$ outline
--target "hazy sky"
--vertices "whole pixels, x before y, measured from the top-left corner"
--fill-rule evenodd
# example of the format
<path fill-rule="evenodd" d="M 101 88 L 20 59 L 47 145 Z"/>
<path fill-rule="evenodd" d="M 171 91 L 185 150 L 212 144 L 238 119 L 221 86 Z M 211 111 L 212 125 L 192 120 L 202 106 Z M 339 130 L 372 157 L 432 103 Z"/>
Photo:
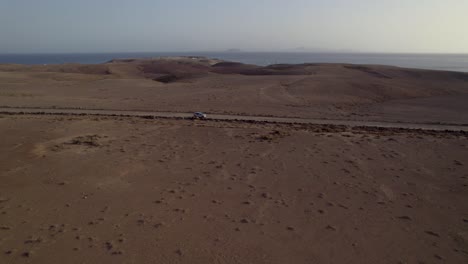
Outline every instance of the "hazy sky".
<path fill-rule="evenodd" d="M 242 0 L 17 0 L 0 0 L 0 53 L 81 52 L 167 51 L 213 51 L 234 48 L 257 51 L 275 51 L 288 50 L 300 47 L 336 50 L 351 50 L 365 52 L 413 52 L 468 53 L 468 0 Z"/>

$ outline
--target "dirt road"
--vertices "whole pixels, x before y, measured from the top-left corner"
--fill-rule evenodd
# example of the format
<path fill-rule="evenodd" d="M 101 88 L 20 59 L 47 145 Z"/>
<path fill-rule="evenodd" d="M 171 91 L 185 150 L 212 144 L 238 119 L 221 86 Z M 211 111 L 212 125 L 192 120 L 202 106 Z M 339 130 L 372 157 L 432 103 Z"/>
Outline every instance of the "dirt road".
<path fill-rule="evenodd" d="M 369 121 L 347 120 L 325 119 L 312 119 L 300 118 L 278 117 L 252 116 L 241 115 L 209 114 L 208 120 L 254 121 L 261 122 L 284 123 L 314 124 L 321 125 L 341 125 L 355 127 L 367 127 L 390 128 L 415 129 L 425 130 L 446 131 L 463 131 L 468 132 L 468 125 L 438 124 L 415 123 L 393 122 L 379 122 Z M 191 118 L 193 113 L 165 112 L 139 111 L 117 110 L 72 109 L 66 109 L 62 108 L 58 109 L 44 108 L 0 108 L 0 113 L 7 114 L 44 114 L 77 115 L 117 116 L 149 117 L 158 118 Z"/>

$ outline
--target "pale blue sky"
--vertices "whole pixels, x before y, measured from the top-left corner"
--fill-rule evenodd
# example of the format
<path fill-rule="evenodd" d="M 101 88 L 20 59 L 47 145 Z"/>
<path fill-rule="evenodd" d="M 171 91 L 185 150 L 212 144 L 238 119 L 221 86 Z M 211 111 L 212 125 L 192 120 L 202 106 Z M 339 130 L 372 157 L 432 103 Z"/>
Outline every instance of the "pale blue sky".
<path fill-rule="evenodd" d="M 150 0 L 0 0 L 0 53 L 111 52 L 142 51 L 214 51 L 235 48 L 256 51 L 281 51 L 301 47 L 334 50 L 351 50 L 365 52 L 405 52 L 468 53 L 468 0 L 279 0 L 172 0 L 168 1 Z"/>

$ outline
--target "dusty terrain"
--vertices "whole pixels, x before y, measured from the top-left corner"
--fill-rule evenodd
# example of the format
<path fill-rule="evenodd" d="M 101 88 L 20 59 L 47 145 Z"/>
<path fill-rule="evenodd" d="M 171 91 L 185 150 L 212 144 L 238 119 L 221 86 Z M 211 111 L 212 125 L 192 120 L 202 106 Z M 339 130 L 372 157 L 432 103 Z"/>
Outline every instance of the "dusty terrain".
<path fill-rule="evenodd" d="M 277 65 L 263 67 L 218 61 L 203 58 L 187 59 L 178 58 L 158 60 L 118 60 L 98 65 L 52 65 L 38 66 L 0 65 L 0 106 L 20 106 L 141 110 L 183 112 L 204 111 L 210 113 L 279 116 L 311 118 L 325 118 L 385 121 L 468 123 L 468 74 L 462 73 L 407 69 L 384 66 L 368 66 L 333 64 Z"/>
<path fill-rule="evenodd" d="M 0 263 L 62 263 L 66 259 L 68 263 L 407 263 L 465 263 L 468 259 L 468 147 L 466 134 L 380 130 L 363 130 L 341 127 L 280 125 L 121 118 L 30 116 L 7 116 L 0 119 L 1 135 L 0 233 Z"/>
<path fill-rule="evenodd" d="M 468 132 L 361 127 L 315 124 L 279 124 L 251 121 L 148 119 L 140 117 L 10 114 L 1 114 L 0 122 L 0 263 L 295 263 L 468 263 Z M 280 65 L 265 67 L 227 63 L 215 60 L 178 58 L 161 60 L 117 60 L 102 65 L 0 66 L 0 107 L 26 107 L 140 110 L 184 112 L 199 110 L 215 113 L 351 120 L 398 121 L 420 123 L 468 123 L 467 94 L 468 74 L 412 70 L 381 66 L 329 65 Z"/>

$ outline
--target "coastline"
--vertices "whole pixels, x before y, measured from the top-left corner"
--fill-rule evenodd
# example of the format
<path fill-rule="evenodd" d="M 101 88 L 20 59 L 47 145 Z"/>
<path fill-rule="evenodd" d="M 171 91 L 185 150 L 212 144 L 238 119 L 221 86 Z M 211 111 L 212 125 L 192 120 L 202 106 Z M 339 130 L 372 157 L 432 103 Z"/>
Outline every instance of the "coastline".
<path fill-rule="evenodd" d="M 28 64 L 32 65 L 49 64 L 80 63 L 78 64 L 101 64 L 116 58 L 142 58 L 168 56 L 199 56 L 215 58 L 249 64 L 264 66 L 271 64 L 281 64 L 285 63 L 289 64 L 308 63 L 343 63 L 360 64 L 385 65 L 417 69 L 442 70 L 464 72 L 468 72 L 468 54 L 425 54 L 419 53 L 415 54 L 407 53 L 325 53 L 281 52 L 119 52 L 117 53 L 63 53 L 41 54 L 0 54 L 0 64 Z"/>

